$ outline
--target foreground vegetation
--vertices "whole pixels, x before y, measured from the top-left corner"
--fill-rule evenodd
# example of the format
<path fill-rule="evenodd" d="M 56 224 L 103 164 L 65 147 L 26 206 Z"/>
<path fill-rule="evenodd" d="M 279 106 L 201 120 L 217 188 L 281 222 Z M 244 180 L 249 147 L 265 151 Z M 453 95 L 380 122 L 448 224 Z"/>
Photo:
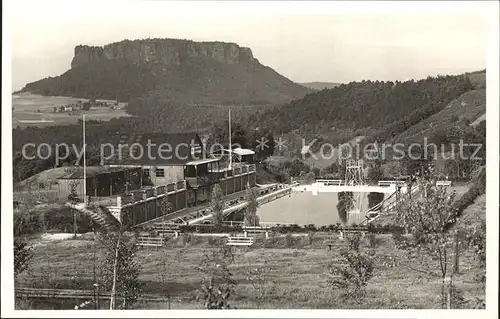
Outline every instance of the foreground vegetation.
<path fill-rule="evenodd" d="M 340 292 L 334 290 L 328 285 L 330 265 L 339 259 L 342 242 L 336 233 L 334 237 L 335 246 L 329 252 L 326 244 L 329 240 L 329 233 L 317 233 L 310 237 L 295 237 L 285 236 L 268 240 L 262 239 L 249 249 L 234 249 L 234 261 L 229 267 L 237 284 L 235 294 L 231 299 L 232 306 L 238 308 L 383 308 L 441 308 L 439 295 L 440 281 L 426 279 L 423 275 L 409 271 L 404 265 L 406 260 L 403 254 L 394 254 L 394 243 L 391 235 L 377 235 L 374 240 L 378 246 L 373 279 L 368 282 L 365 299 L 362 304 L 340 298 Z M 205 253 L 219 249 L 218 240 L 192 236 L 168 241 L 165 248 L 140 250 L 136 255 L 141 265 L 140 281 L 144 283 L 144 293 L 164 294 L 167 289 L 171 296 L 171 308 L 203 308 L 203 302 L 195 299 L 201 291 L 200 276 L 197 270 Z M 55 242 L 43 242 L 33 248 L 34 256 L 31 268 L 19 278 L 19 285 L 37 287 L 42 286 L 81 289 L 92 289 L 93 250 L 94 240 L 68 240 Z M 466 301 L 458 307 L 475 308 L 476 298 L 484 298 L 484 286 L 474 278 L 480 273 L 473 252 L 465 251 L 460 258 L 461 273 L 453 280 L 461 290 Z M 248 272 L 258 270 L 263 278 L 265 295 L 264 300 L 258 300 L 259 295 L 248 276 Z M 140 307 L 167 308 L 167 302 L 163 304 L 136 305 Z M 399 266 L 390 266 L 388 255 L 399 261 Z M 367 248 L 371 241 L 366 237 L 362 245 Z M 162 283 L 160 274 L 165 274 L 168 282 Z M 98 252 L 98 263 L 102 255 Z M 73 308 L 73 303 L 65 306 Z M 33 307 L 45 307 L 39 304 Z"/>
<path fill-rule="evenodd" d="M 308 227 L 302 229 L 284 228 L 274 229 L 268 239 L 261 235 L 251 247 L 237 248 L 225 246 L 225 239 L 206 234 L 193 233 L 189 228 L 178 238 L 171 238 L 162 248 L 138 250 L 133 235 L 117 225 L 83 236 L 78 240 L 54 242 L 25 230 L 35 223 L 36 218 L 18 218 L 15 222 L 15 271 L 18 286 L 46 288 L 92 289 L 96 282 L 106 292 L 111 292 L 110 309 L 150 308 L 150 305 L 140 305 L 141 293 L 155 293 L 166 297 L 166 307 L 219 309 L 268 307 L 291 308 L 484 308 L 485 262 L 485 221 L 464 227 L 455 223 L 465 206 L 477 192 L 484 192 L 484 173 L 462 200 L 454 201 L 455 193 L 437 185 L 432 167 L 428 167 L 419 181 L 419 188 L 424 193 L 420 197 L 402 199 L 398 204 L 395 215 L 389 215 L 398 227 L 387 227 L 384 234 L 375 233 L 384 229 L 370 227 L 364 239 L 360 232 L 346 233 L 341 225 L 332 229 Z M 257 225 L 260 221 L 257 217 L 258 203 L 252 189 L 248 188 L 250 204 L 243 212 L 245 225 Z M 216 186 L 210 204 L 214 213 L 214 227 L 222 227 L 222 199 Z M 27 308 L 47 307 L 47 303 L 27 305 L 27 301 L 18 305 Z M 344 206 L 349 206 L 349 196 L 343 196 Z M 124 296 L 124 303 L 116 304 L 119 296 Z M 68 307 L 67 303 L 56 307 Z"/>

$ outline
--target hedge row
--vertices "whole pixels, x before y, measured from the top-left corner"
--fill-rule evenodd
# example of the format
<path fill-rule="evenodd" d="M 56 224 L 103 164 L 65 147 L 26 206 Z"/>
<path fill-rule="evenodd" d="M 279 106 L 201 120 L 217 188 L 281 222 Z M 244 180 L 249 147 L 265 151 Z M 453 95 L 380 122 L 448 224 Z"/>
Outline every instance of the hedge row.
<path fill-rule="evenodd" d="M 288 225 L 279 225 L 269 228 L 272 232 L 284 234 L 291 233 L 329 232 L 338 232 L 344 227 L 339 223 L 336 224 L 328 225 L 317 227 L 312 224 L 301 226 L 296 224 Z M 226 225 L 218 227 L 214 225 L 190 225 L 186 226 L 181 226 L 181 231 L 188 233 L 190 232 L 205 233 L 228 233 L 243 232 L 243 228 L 240 226 L 232 226 Z M 403 231 L 401 227 L 393 225 L 378 225 L 368 224 L 367 231 L 375 233 L 390 233 Z M 355 224 L 350 226 L 356 226 Z"/>
<path fill-rule="evenodd" d="M 74 232 L 74 210 L 66 207 L 48 209 L 41 211 L 30 211 L 14 212 L 14 236 L 30 235 L 38 232 L 51 231 L 69 233 Z M 99 225 L 95 225 L 89 217 L 79 212 L 76 212 L 76 217 L 77 233 L 84 233 L 92 231 L 94 226 L 97 229 Z"/>

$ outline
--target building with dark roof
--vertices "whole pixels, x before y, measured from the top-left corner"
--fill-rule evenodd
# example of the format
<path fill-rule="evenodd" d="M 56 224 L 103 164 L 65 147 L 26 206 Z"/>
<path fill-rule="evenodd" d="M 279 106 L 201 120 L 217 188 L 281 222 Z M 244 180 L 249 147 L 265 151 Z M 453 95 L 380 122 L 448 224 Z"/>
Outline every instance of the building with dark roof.
<path fill-rule="evenodd" d="M 102 146 L 103 153 L 102 157 L 104 165 L 137 166 L 142 168 L 147 179 L 152 185 L 160 186 L 184 180 L 184 167 L 187 163 L 205 158 L 205 154 L 202 141 L 196 132 L 190 132 L 188 133 L 146 133 L 142 134 L 118 133 L 114 136 L 110 142 Z"/>
<path fill-rule="evenodd" d="M 87 196 L 96 197 L 104 197 L 124 194 L 124 193 L 142 188 L 143 182 L 143 175 L 140 167 L 97 167 L 86 167 L 85 179 L 86 181 L 86 192 Z M 58 186 L 59 192 L 58 196 L 66 200 L 73 190 L 80 199 L 83 199 L 83 186 L 84 174 L 82 167 L 79 167 L 58 179 Z"/>

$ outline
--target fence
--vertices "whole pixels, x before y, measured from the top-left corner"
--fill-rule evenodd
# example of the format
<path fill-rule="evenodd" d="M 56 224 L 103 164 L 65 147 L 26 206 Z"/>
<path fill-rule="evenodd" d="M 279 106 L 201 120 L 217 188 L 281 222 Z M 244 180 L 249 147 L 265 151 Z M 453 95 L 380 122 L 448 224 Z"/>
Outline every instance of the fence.
<path fill-rule="evenodd" d="M 35 299 L 82 299 L 93 300 L 95 297 L 95 290 L 84 290 L 62 289 L 56 289 L 32 288 L 20 287 L 15 289 L 15 297 L 21 297 Z M 145 294 L 139 297 L 139 301 L 154 302 L 165 302 L 166 298 L 160 296 L 149 294 Z M 110 292 L 99 292 L 99 299 L 108 300 L 110 299 Z M 123 297 L 118 294 L 117 299 L 123 299 Z"/>

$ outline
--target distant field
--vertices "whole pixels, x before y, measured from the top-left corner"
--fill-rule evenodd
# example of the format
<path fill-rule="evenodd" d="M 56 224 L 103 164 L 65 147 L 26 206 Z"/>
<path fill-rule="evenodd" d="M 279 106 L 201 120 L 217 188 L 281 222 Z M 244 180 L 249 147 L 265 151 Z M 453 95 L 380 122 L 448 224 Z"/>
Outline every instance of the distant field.
<path fill-rule="evenodd" d="M 54 113 L 52 108 L 75 103 L 78 101 L 88 101 L 85 99 L 66 97 L 60 97 L 44 96 L 28 93 L 12 95 L 12 123 L 13 127 L 22 126 L 20 127 L 31 126 L 45 126 L 75 124 L 82 116 L 82 112 L 72 112 L 72 114 L 64 113 Z M 123 110 L 112 110 L 106 107 L 100 108 L 92 108 L 88 111 L 85 111 L 86 119 L 91 119 L 104 121 L 108 121 L 113 118 L 125 117 L 130 116 Z M 43 123 L 24 123 L 21 121 L 43 121 Z"/>
<path fill-rule="evenodd" d="M 328 225 L 340 223 L 336 207 L 338 200 L 338 193 L 319 193 L 315 196 L 310 192 L 294 192 L 290 197 L 286 196 L 275 201 L 263 205 L 259 208 L 258 213 L 261 222 L 288 223 L 302 225 L 314 224 L 318 226 Z M 361 193 L 360 213 L 355 213 L 349 214 L 348 220 L 348 224 L 355 223 L 357 224 L 366 219 L 364 213 L 368 208 L 368 193 Z"/>

